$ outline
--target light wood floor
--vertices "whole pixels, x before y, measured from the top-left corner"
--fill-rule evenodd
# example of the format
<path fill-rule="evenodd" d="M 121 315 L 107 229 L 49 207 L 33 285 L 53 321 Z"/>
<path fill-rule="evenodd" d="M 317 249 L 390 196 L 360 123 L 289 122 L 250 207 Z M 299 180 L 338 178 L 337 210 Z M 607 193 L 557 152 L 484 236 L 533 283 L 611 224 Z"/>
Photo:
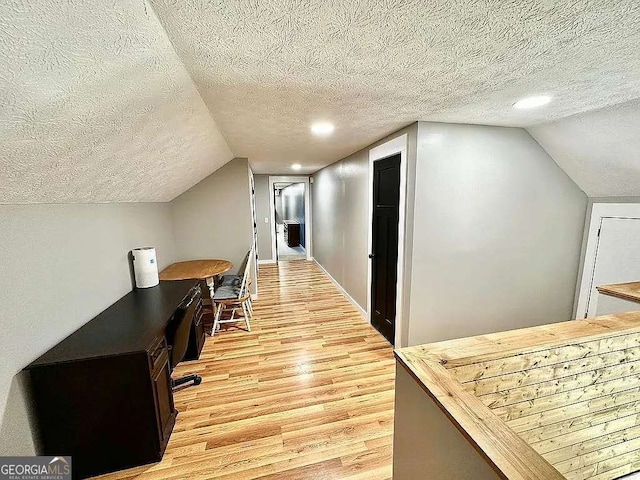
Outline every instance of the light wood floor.
<path fill-rule="evenodd" d="M 164 457 L 160 463 L 104 476 L 100 479 L 136 479 L 145 480 L 222 478 L 227 479 L 355 479 L 370 480 L 391 478 L 393 414 L 394 362 L 391 347 L 366 321 L 314 263 L 301 260 L 260 266 L 259 298 L 256 302 L 251 334 L 233 327 L 207 340 L 200 360 L 181 364 L 176 370 L 175 375 L 196 372 L 203 376 L 203 383 L 175 393 L 178 420 Z"/>

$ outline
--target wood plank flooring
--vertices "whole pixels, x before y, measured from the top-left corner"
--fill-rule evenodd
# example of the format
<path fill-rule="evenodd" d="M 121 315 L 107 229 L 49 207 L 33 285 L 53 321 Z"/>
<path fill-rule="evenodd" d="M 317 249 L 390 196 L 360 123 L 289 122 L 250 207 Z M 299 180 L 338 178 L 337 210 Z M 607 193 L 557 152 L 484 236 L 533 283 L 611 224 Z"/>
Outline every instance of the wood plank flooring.
<path fill-rule="evenodd" d="M 98 477 L 104 480 L 137 479 L 141 480 L 188 479 L 353 479 L 391 479 L 394 387 L 394 361 L 391 347 L 362 317 L 315 263 L 300 260 L 260 266 L 258 301 L 254 302 L 255 313 L 250 334 L 233 325 L 206 341 L 200 360 L 181 364 L 175 371 L 176 376 L 194 372 L 202 375 L 204 383 L 175 392 L 176 406 L 180 414 L 162 462 Z"/>

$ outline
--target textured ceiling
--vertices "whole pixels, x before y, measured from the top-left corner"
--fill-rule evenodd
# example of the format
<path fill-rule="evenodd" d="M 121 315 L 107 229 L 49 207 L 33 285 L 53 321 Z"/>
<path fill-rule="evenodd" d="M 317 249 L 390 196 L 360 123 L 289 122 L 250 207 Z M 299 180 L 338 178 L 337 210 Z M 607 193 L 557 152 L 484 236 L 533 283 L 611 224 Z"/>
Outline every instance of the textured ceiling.
<path fill-rule="evenodd" d="M 0 203 L 144 201 L 169 201 L 235 156 L 248 157 L 256 173 L 289 173 L 292 162 L 304 165 L 301 173 L 310 173 L 416 120 L 491 124 L 529 127 L 640 98 L 640 2 L 636 0 L 253 0 L 5 0 L 0 3 Z M 576 140 L 553 138 L 543 126 L 531 130 L 588 193 L 612 195 L 633 191 L 618 182 L 627 178 L 635 142 L 629 132 L 623 145 L 595 159 L 597 148 L 581 149 L 578 139 L 592 135 L 588 122 L 572 129 L 574 117 L 558 125 Z M 524 111 L 510 108 L 514 101 L 529 94 L 554 95 L 554 101 L 543 109 Z M 334 135 L 323 139 L 310 136 L 309 126 L 315 120 L 329 120 L 337 126 Z M 620 107 L 605 121 L 612 135 L 628 113 Z M 601 161 L 620 172 L 602 171 Z M 589 141 L 613 142 L 595 134 Z"/>
<path fill-rule="evenodd" d="M 150 0 L 167 32 L 234 153 L 248 157 L 256 173 L 286 172 L 292 162 L 302 163 L 307 173 L 350 153 L 415 120 L 529 126 L 640 97 L 640 1 L 634 0 L 260 0 Z M 525 111 L 510 108 L 519 97 L 542 93 L 553 95 L 556 99 L 544 109 Z M 337 125 L 334 136 L 316 140 L 308 132 L 313 120 L 330 120 Z"/>
<path fill-rule="evenodd" d="M 169 201 L 232 158 L 232 154 L 150 6 L 139 0 L 87 1 L 3 0 L 0 7 L 0 203 L 43 203 L 131 201 Z"/>
<path fill-rule="evenodd" d="M 528 130 L 554 159 L 588 196 L 640 196 L 640 99 L 623 104 L 574 116 L 550 123 L 533 127 Z"/>

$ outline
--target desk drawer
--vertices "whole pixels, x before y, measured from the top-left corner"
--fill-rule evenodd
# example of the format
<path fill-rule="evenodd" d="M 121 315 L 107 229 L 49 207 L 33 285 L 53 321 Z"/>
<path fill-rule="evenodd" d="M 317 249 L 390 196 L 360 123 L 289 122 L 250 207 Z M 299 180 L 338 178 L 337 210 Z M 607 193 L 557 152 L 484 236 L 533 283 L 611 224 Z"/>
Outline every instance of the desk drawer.
<path fill-rule="evenodd" d="M 151 348 L 149 355 L 149 359 L 151 371 L 154 372 L 165 363 L 168 359 L 168 351 L 167 347 L 166 338 L 162 337 L 155 346 Z"/>
<path fill-rule="evenodd" d="M 203 348 L 205 340 L 205 328 L 203 316 L 203 310 L 202 301 L 200 298 L 195 309 L 191 330 L 188 349 L 183 360 L 194 360 L 198 359 Z"/>

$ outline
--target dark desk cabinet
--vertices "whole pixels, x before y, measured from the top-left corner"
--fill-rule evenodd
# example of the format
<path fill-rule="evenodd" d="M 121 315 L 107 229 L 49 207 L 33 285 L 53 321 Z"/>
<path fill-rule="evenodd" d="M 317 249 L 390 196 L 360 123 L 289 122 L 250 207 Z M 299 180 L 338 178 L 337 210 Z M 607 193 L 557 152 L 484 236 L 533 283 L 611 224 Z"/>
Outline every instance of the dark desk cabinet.
<path fill-rule="evenodd" d="M 168 352 L 166 343 L 163 337 L 156 347 L 156 353 L 150 356 L 151 385 L 153 392 L 153 406 L 157 427 L 158 439 L 156 453 L 159 452 L 161 458 L 166 446 L 174 425 L 177 413 L 174 407 L 172 390 L 171 385 L 171 373 Z M 147 400 L 149 397 L 147 392 L 145 392 Z"/>
<path fill-rule="evenodd" d="M 286 242 L 289 247 L 296 247 L 300 245 L 300 224 L 294 222 L 286 221 L 283 222 L 284 226 L 284 237 Z"/>
<path fill-rule="evenodd" d="M 180 304 L 196 284 L 195 281 L 162 282 L 159 286 L 143 290 L 135 290 L 77 331 L 27 367 L 35 410 L 40 453 L 44 455 L 72 455 L 74 478 L 82 478 L 161 460 L 174 425 L 177 413 L 174 407 L 170 376 L 169 356 L 164 331 Z"/>
<path fill-rule="evenodd" d="M 191 331 L 188 348 L 184 358 L 184 360 L 194 360 L 198 359 L 205 343 L 205 325 L 203 305 L 203 298 L 200 296 L 195 311 Z"/>

